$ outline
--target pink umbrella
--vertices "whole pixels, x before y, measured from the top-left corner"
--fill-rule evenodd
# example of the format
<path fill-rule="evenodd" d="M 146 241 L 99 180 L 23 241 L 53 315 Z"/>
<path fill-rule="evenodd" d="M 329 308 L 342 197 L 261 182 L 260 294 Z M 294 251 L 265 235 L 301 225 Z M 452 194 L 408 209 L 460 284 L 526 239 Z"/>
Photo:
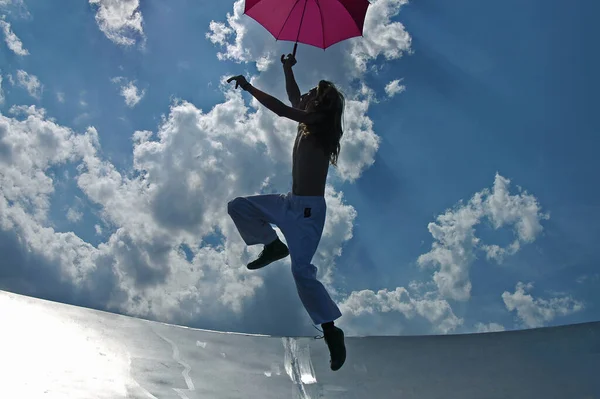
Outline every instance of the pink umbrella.
<path fill-rule="evenodd" d="M 362 35 L 364 20 L 368 8 L 370 4 L 368 0 L 246 0 L 244 13 L 254 19 L 263 26 L 278 40 L 295 41 L 293 53 L 295 55 L 298 42 L 324 49 L 346 39 Z"/>

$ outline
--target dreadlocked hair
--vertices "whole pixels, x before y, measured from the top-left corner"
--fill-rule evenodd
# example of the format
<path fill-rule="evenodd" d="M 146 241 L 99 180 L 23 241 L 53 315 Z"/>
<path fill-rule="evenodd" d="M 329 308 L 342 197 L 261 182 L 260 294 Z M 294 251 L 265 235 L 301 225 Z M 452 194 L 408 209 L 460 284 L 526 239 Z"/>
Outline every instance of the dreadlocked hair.
<path fill-rule="evenodd" d="M 341 148 L 340 143 L 343 133 L 343 115 L 345 103 L 345 99 L 342 93 L 337 89 L 333 83 L 322 79 L 317 86 L 317 95 L 310 106 L 313 111 L 320 112 L 326 114 L 324 121 L 318 124 L 310 125 L 302 123 L 298 126 L 304 136 L 314 135 L 314 136 L 326 154 L 331 164 L 337 166 L 338 157 Z"/>

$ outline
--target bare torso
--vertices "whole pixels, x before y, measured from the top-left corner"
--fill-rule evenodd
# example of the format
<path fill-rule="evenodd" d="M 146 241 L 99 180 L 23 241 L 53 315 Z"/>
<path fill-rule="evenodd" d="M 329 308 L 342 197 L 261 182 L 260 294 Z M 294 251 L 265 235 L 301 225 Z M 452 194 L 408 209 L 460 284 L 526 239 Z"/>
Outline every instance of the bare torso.
<path fill-rule="evenodd" d="M 295 195 L 304 196 L 324 196 L 325 188 L 329 165 L 329 160 L 325 153 L 319 146 L 314 137 L 310 136 L 303 136 L 299 130 L 294 144 L 292 160 L 293 161 L 292 172 L 293 183 L 292 191 Z"/>

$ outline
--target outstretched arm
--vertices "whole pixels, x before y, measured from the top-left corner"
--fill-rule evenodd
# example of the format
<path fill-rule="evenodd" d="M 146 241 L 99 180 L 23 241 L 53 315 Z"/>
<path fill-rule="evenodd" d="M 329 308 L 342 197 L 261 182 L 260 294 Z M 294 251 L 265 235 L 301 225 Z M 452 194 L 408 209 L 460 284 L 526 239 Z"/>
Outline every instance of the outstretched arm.
<path fill-rule="evenodd" d="M 287 57 L 281 56 L 281 60 L 283 67 L 285 78 L 286 89 L 288 96 L 290 102 L 294 108 L 297 108 L 300 102 L 301 93 L 295 79 L 292 68 L 296 62 L 295 57 L 289 53 Z"/>
<path fill-rule="evenodd" d="M 280 117 L 285 117 L 300 123 L 311 124 L 318 123 L 322 118 L 322 114 L 315 112 L 310 112 L 294 107 L 288 106 L 276 98 L 248 84 L 246 91 L 248 92 L 262 104 Z"/>
<path fill-rule="evenodd" d="M 281 117 L 285 117 L 299 123 L 312 124 L 317 123 L 322 120 L 323 116 L 321 113 L 315 112 L 310 112 L 300 109 L 288 106 L 276 98 L 252 86 L 242 75 L 228 78 L 228 83 L 235 79 L 236 83 L 236 88 L 241 85 L 241 88 L 249 93 L 263 105 L 276 114 Z"/>

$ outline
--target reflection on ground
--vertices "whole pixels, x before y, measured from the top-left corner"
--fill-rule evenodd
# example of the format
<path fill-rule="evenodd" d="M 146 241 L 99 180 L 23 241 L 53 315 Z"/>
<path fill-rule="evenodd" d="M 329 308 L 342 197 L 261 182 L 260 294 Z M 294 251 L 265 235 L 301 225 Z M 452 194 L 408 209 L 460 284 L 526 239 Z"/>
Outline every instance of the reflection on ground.
<path fill-rule="evenodd" d="M 311 338 L 277 337 L 224 333 L 192 329 L 153 322 L 51 302 L 0 291 L 0 398 L 155 398 L 159 399 L 230 398 L 416 398 L 445 398 L 478 399 L 483 397 L 600 399 L 600 383 L 596 377 L 600 356 L 600 322 L 524 331 L 465 335 L 414 337 L 348 337 L 348 361 L 340 371 L 332 372 L 328 366 L 328 354 L 324 341 Z"/>

